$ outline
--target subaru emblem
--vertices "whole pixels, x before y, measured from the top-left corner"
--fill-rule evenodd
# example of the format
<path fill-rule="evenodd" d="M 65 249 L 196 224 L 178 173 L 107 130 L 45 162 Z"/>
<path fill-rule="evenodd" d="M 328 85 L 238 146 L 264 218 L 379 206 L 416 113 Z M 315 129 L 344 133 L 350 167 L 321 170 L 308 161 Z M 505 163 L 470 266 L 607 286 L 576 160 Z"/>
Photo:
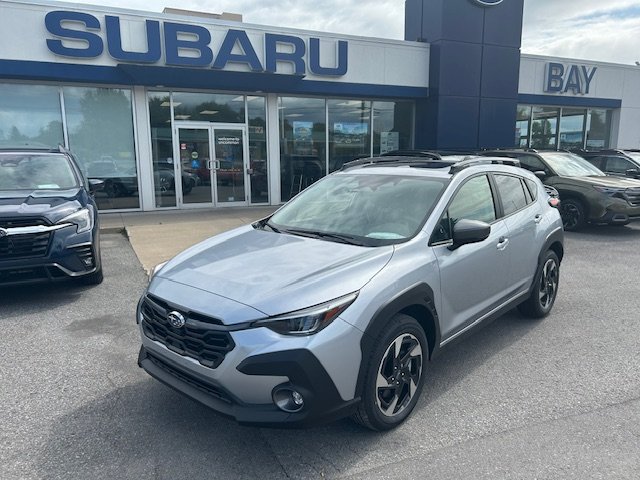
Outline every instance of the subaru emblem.
<path fill-rule="evenodd" d="M 176 311 L 171 311 L 167 316 L 167 318 L 171 326 L 175 328 L 180 328 L 184 326 L 186 322 L 184 316 L 180 313 Z"/>

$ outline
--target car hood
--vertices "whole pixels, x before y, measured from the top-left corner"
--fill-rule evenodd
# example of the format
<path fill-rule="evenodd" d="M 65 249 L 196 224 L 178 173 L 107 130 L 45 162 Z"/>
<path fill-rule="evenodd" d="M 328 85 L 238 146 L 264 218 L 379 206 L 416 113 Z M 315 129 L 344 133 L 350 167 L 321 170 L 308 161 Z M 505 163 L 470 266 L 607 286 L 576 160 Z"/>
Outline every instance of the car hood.
<path fill-rule="evenodd" d="M 571 177 L 572 179 L 581 181 L 582 182 L 597 186 L 616 188 L 640 188 L 640 180 L 629 178 L 624 178 L 612 176 L 585 176 L 581 177 Z"/>
<path fill-rule="evenodd" d="M 82 191 L 79 187 L 72 189 L 64 190 L 4 191 L 0 191 L 0 218 L 17 217 L 43 217 L 52 223 L 55 223 L 66 216 L 82 208 Z"/>
<path fill-rule="evenodd" d="M 181 253 L 165 265 L 153 279 L 150 288 L 163 279 L 189 286 L 247 305 L 269 316 L 293 311 L 322 303 L 359 290 L 388 263 L 393 254 L 394 246 L 372 247 L 363 247 L 259 230 L 246 226 L 209 239 Z M 211 314 L 215 316 L 215 305 L 211 305 Z"/>

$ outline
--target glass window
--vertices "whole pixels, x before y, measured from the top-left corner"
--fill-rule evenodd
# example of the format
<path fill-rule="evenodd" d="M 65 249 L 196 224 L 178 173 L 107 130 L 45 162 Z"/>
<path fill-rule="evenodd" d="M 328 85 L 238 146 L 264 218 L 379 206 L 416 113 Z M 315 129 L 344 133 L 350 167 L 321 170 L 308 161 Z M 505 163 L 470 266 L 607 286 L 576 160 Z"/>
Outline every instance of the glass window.
<path fill-rule="evenodd" d="M 280 164 L 281 172 L 281 197 L 283 201 L 288 200 L 326 174 L 326 119 L 325 100 L 313 98 L 280 97 L 279 104 L 280 145 L 281 160 Z"/>
<path fill-rule="evenodd" d="M 529 144 L 529 127 L 531 115 L 531 106 L 525 105 L 518 105 L 517 109 L 517 113 L 515 137 L 515 147 L 527 147 Z"/>
<path fill-rule="evenodd" d="M 492 194 L 488 179 L 485 175 L 472 178 L 468 181 L 459 189 L 449 207 L 448 212 L 453 226 L 458 221 L 462 219 L 478 220 L 489 223 L 493 222 L 496 218 L 495 208 Z"/>
<path fill-rule="evenodd" d="M 606 157 L 602 156 L 597 156 L 593 157 L 585 158 L 587 161 L 599 169 L 604 170 L 605 170 L 605 163 Z"/>
<path fill-rule="evenodd" d="M 356 242 L 360 244 L 372 246 L 399 242 L 413 236 L 418 232 L 443 190 L 446 180 L 429 178 L 369 174 L 365 175 L 340 174 L 327 177 L 317 184 L 305 191 L 276 213 L 270 220 L 278 229 L 305 236 L 316 236 L 322 239 L 344 243 Z"/>
<path fill-rule="evenodd" d="M 612 111 L 603 109 L 589 109 L 587 117 L 587 132 L 586 136 L 587 140 L 586 144 L 587 148 L 609 148 L 610 140 L 611 121 Z"/>
<path fill-rule="evenodd" d="M 506 175 L 495 175 L 496 182 L 498 191 L 500 195 L 505 216 L 509 215 L 525 207 L 528 203 L 524 188 L 520 178 Z"/>
<path fill-rule="evenodd" d="M 526 169 L 532 172 L 540 171 L 544 171 L 545 173 L 549 173 L 549 170 L 541 160 L 535 156 L 531 155 L 517 155 L 518 160 L 520 161 L 521 167 Z"/>
<path fill-rule="evenodd" d="M 538 192 L 538 188 L 537 183 L 529 179 L 524 179 L 528 189 L 531 199 L 531 201 L 535 201 L 537 198 Z"/>
<path fill-rule="evenodd" d="M 74 188 L 78 186 L 78 181 L 71 165 L 66 157 L 60 154 L 6 154 L 0 153 L 0 191 L 13 190 L 61 190 Z"/>
<path fill-rule="evenodd" d="M 619 157 L 608 157 L 607 162 L 606 171 L 609 172 L 626 175 L 626 171 L 630 169 L 637 168 L 631 162 L 626 159 Z"/>
<path fill-rule="evenodd" d="M 342 165 L 359 157 L 371 155 L 371 131 L 370 127 L 371 107 L 371 102 L 358 100 L 328 100 L 329 130 L 329 172 L 340 169 Z"/>
<path fill-rule="evenodd" d="M 74 153 L 80 165 L 87 177 L 104 180 L 104 188 L 95 195 L 99 210 L 116 209 L 139 208 L 138 177 L 134 144 L 132 103 L 130 90 L 124 89 L 75 87 L 65 87 L 63 91 L 70 150 Z"/>
<path fill-rule="evenodd" d="M 480 175 L 469 180 L 458 190 L 449 206 L 448 210 L 444 213 L 438 225 L 431 236 L 430 243 L 438 243 L 452 240 L 453 236 L 453 227 L 459 220 L 463 219 L 478 220 L 490 223 L 496 220 L 495 206 L 491 189 L 488 179 L 486 175 Z"/>
<path fill-rule="evenodd" d="M 266 102 L 264 97 L 256 96 L 247 96 L 247 107 L 249 127 L 250 182 L 251 190 L 251 203 L 269 203 L 268 175 L 267 142 Z"/>
<path fill-rule="evenodd" d="M 372 119 L 373 121 L 373 155 L 375 156 L 395 150 L 407 150 L 412 149 L 413 145 L 412 133 L 413 131 L 413 118 L 414 106 L 412 102 L 385 102 L 379 101 L 373 103 Z"/>
<path fill-rule="evenodd" d="M 179 121 L 200 121 L 224 123 L 245 123 L 245 96 L 239 95 L 175 92 L 172 95 L 173 100 L 174 120 Z"/>
<path fill-rule="evenodd" d="M 171 121 L 171 113 L 170 92 L 149 92 L 148 97 L 152 151 L 152 161 L 154 181 L 155 199 L 155 207 L 176 207 L 175 181 Z"/>
<path fill-rule="evenodd" d="M 51 86 L 0 84 L 0 144 L 12 145 L 30 143 L 54 147 L 64 144 L 63 128 L 59 89 Z"/>
<path fill-rule="evenodd" d="M 563 108 L 560 124 L 560 148 L 565 149 L 584 148 L 584 135 L 586 116 L 586 109 L 581 109 Z"/>
<path fill-rule="evenodd" d="M 603 172 L 582 158 L 574 154 L 561 152 L 543 152 L 540 154 L 556 173 L 561 176 L 573 177 L 584 176 L 604 176 Z"/>
<path fill-rule="evenodd" d="M 556 148 L 557 144 L 557 133 L 559 109 L 551 107 L 533 107 L 531 134 L 531 148 Z"/>

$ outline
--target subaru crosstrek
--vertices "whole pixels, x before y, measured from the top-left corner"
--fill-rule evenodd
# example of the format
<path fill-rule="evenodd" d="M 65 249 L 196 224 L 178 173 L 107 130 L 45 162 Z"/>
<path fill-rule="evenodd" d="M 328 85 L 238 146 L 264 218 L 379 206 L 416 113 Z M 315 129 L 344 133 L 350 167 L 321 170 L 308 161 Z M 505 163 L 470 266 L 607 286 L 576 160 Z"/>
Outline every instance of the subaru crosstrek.
<path fill-rule="evenodd" d="M 100 252 L 98 211 L 90 192 L 91 187 L 71 154 L 62 148 L 54 150 L 29 147 L 0 149 L 0 286 L 46 281 L 54 281 L 74 278 L 86 284 L 99 284 L 103 279 Z"/>
<path fill-rule="evenodd" d="M 427 380 L 424 367 L 436 354 L 471 330 L 517 306 L 526 316 L 543 317 L 552 309 L 558 290 L 564 236 L 560 214 L 535 175 L 514 166 L 518 161 L 503 159 L 472 159 L 460 161 L 399 156 L 356 160 L 308 188 L 268 218 L 206 240 L 156 268 L 136 310 L 142 341 L 138 364 L 152 376 L 188 396 L 245 424 L 277 426 L 312 424 L 351 415 L 356 421 L 377 431 L 393 428 L 411 413 Z"/>

